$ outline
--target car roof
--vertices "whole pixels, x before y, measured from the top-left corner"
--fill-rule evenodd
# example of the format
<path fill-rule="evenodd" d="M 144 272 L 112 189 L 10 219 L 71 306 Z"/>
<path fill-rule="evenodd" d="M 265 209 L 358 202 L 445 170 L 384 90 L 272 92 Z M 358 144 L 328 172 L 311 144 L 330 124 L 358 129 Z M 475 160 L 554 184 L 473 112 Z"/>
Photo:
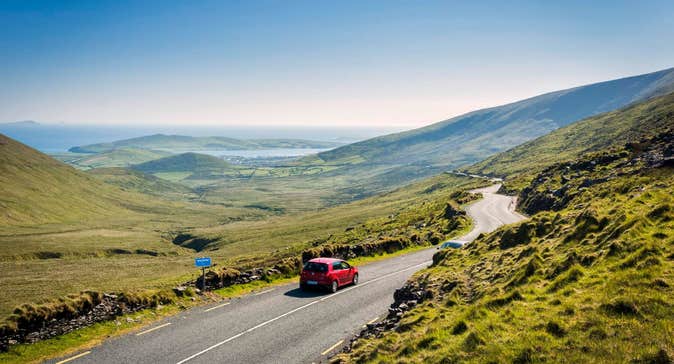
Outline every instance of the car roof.
<path fill-rule="evenodd" d="M 461 240 L 448 240 L 444 242 L 441 244 L 452 243 L 457 243 L 463 245 L 464 245 L 469 242 Z"/>
<path fill-rule="evenodd" d="M 320 263 L 327 263 L 338 262 L 342 261 L 341 259 L 333 258 L 326 258 L 320 257 L 322 258 L 316 258 L 309 260 L 309 262 Z"/>

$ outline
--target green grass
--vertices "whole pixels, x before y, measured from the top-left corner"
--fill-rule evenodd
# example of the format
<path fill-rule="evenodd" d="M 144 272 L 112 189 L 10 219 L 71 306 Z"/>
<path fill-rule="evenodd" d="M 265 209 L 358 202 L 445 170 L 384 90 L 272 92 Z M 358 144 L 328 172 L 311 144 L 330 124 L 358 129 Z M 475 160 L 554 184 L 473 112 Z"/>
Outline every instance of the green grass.
<path fill-rule="evenodd" d="M 159 196 L 166 199 L 179 200 L 199 200 L 199 195 L 195 191 L 181 184 L 171 182 L 155 176 L 135 171 L 125 168 L 97 168 L 88 171 L 87 173 L 108 184 L 115 185 L 125 191 L 130 191 Z"/>
<path fill-rule="evenodd" d="M 432 219 L 441 213 L 447 202 L 457 197 L 459 191 L 479 186 L 484 183 L 472 179 L 443 175 L 381 195 L 319 211 L 285 216 L 273 217 L 258 221 L 242 221 L 220 226 L 192 230 L 192 235 L 215 240 L 207 249 L 225 249 L 237 255 L 255 255 L 260 252 L 269 250 L 270 243 L 280 248 L 299 244 L 304 247 L 309 242 L 319 241 L 323 243 L 346 243 L 365 240 L 370 236 L 376 235 L 383 231 L 404 230 L 412 234 L 416 223 L 428 223 L 428 231 Z M 347 227 L 353 228 L 345 233 Z"/>
<path fill-rule="evenodd" d="M 172 182 L 179 182 L 184 180 L 193 174 L 190 172 L 156 172 L 158 173 L 153 173 L 152 175 L 165 180 Z"/>
<path fill-rule="evenodd" d="M 653 192 L 639 196 L 611 195 L 589 202 L 587 209 L 595 209 L 611 221 L 601 233 L 587 233 L 579 240 L 567 241 L 574 231 L 576 218 L 581 211 L 572 207 L 560 212 L 554 231 L 535 236 L 531 242 L 505 249 L 500 248 L 498 242 L 503 233 L 516 227 L 507 227 L 484 239 L 475 242 L 468 249 L 449 252 L 433 268 L 417 273 L 416 281 L 433 292 L 433 298 L 405 315 L 399 329 L 376 339 L 359 340 L 352 353 L 338 357 L 344 362 L 407 363 L 450 362 L 587 362 L 608 363 L 647 360 L 663 353 L 671 359 L 674 348 L 674 307 L 671 303 L 674 272 L 672 241 L 674 215 L 670 211 L 662 215 L 666 223 L 657 223 L 646 216 L 655 206 L 674 203 L 674 187 L 671 183 L 659 189 L 653 188 L 668 179 L 656 172 L 645 185 Z M 634 229 L 604 241 L 608 233 L 631 219 L 638 221 Z M 537 226 L 543 226 L 555 215 L 542 212 L 531 220 Z M 540 258 L 542 263 L 534 269 L 526 269 L 533 256 Z M 617 187 L 610 185 L 590 192 L 597 195 Z M 610 214 L 612 210 L 627 214 L 624 218 Z M 665 239 L 654 238 L 659 232 L 668 235 Z M 579 262 L 568 265 L 563 263 L 570 260 Z M 516 291 L 519 298 L 511 299 Z M 456 331 L 457 325 L 466 327 Z"/>

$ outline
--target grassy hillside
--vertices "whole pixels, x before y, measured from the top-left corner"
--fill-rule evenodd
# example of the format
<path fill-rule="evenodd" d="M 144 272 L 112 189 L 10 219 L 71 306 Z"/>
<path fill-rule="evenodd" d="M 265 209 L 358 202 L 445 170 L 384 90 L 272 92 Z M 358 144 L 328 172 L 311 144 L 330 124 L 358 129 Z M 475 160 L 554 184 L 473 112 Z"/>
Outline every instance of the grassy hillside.
<path fill-rule="evenodd" d="M 171 242 L 170 233 L 188 226 L 213 226 L 234 220 L 261 219 L 270 213 L 259 209 L 187 202 L 198 197 L 187 188 L 135 172 L 123 170 L 96 170 L 91 174 L 82 172 L 0 134 L 0 284 L 2 291 L 0 298 L 0 312 L 6 313 L 15 305 L 77 292 L 88 287 L 109 286 L 114 289 L 143 287 L 148 282 L 174 282 L 190 271 L 193 250 L 181 248 Z"/>
<path fill-rule="evenodd" d="M 596 362 L 670 363 L 674 357 L 674 208 L 674 108 L 670 95 L 625 110 L 589 120 L 541 139 L 531 146 L 545 157 L 542 162 L 525 154 L 510 151 L 485 164 L 496 174 L 505 175 L 519 183 L 521 206 L 532 218 L 528 221 L 505 227 L 474 242 L 462 250 L 448 250 L 435 255 L 432 268 L 419 272 L 398 295 L 397 310 L 405 312 L 397 323 L 394 312 L 380 328 L 395 326 L 393 331 L 370 331 L 354 344 L 351 352 L 338 356 L 333 362 L 477 363 Z M 575 144 L 581 129 L 585 140 Z M 624 130 L 619 138 L 612 133 L 615 129 Z M 417 298 L 415 307 L 408 310 L 412 298 Z"/>
<path fill-rule="evenodd" d="M 221 178 L 226 175 L 237 178 L 241 176 L 241 171 L 248 171 L 250 168 L 232 165 L 220 158 L 203 154 L 191 152 L 170 156 L 150 161 L 132 166 L 132 169 L 157 176 L 170 181 L 193 180 L 204 180 L 208 181 L 214 179 Z"/>
<path fill-rule="evenodd" d="M 181 184 L 175 183 L 141 172 L 125 168 L 97 168 L 87 171 L 87 173 L 108 184 L 115 185 L 126 191 L 133 191 L 147 194 L 160 196 L 164 198 L 187 199 L 197 199 L 198 195 L 195 191 Z"/>
<path fill-rule="evenodd" d="M 86 220 L 96 216 L 100 217 L 131 212 L 123 203 L 133 201 L 132 196 L 126 196 L 118 189 L 107 185 L 84 173 L 80 172 L 33 149 L 0 134 L 0 185 L 2 189 L 0 196 L 0 225 L 5 226 L 37 224 L 59 223 Z"/>
<path fill-rule="evenodd" d="M 103 143 L 73 147 L 68 151 L 78 153 L 99 153 L 121 148 L 135 148 L 159 150 L 184 151 L 211 150 L 241 150 L 264 149 L 293 148 L 333 148 L 342 145 L 342 143 L 305 140 L 299 139 L 253 139 L 247 140 L 223 137 L 195 137 L 189 136 L 156 134 L 154 135 L 146 136 L 107 143 Z"/>
<path fill-rule="evenodd" d="M 79 169 L 85 169 L 115 167 L 127 167 L 133 165 L 142 163 L 161 158 L 171 155 L 171 153 L 154 150 L 126 147 L 120 148 L 99 153 L 92 154 L 74 153 L 67 153 L 52 155 L 54 157 Z"/>
<path fill-rule="evenodd" d="M 195 153 L 190 152 L 166 157 L 133 166 L 133 169 L 149 173 L 174 172 L 180 172 L 207 173 L 213 171 L 222 171 L 226 169 L 232 169 L 231 165 L 220 158 L 208 155 Z"/>

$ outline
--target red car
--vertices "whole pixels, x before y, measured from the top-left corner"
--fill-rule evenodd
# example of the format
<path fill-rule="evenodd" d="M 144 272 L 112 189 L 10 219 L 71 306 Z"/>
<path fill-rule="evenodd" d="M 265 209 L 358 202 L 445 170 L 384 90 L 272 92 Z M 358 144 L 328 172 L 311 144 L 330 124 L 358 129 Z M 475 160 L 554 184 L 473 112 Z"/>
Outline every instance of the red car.
<path fill-rule="evenodd" d="M 358 271 L 357 267 L 351 266 L 344 260 L 332 258 L 316 258 L 308 261 L 303 267 L 300 278 L 300 289 L 306 289 L 310 287 L 323 287 L 329 289 L 332 293 L 336 292 L 338 288 L 345 285 L 358 283 Z"/>

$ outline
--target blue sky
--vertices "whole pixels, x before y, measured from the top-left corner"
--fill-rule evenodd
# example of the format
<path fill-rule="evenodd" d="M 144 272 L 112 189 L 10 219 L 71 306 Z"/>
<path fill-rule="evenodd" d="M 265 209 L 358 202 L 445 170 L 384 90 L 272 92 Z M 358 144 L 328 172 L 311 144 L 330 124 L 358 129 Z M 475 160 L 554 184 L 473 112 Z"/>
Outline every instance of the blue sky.
<path fill-rule="evenodd" d="M 32 120 L 81 124 L 240 125 L 421 126 L 482 107 L 494 106 L 545 92 L 594 82 L 674 67 L 674 1 L 511 1 L 254 1 L 0 1 L 0 9 L 0 121 Z"/>

